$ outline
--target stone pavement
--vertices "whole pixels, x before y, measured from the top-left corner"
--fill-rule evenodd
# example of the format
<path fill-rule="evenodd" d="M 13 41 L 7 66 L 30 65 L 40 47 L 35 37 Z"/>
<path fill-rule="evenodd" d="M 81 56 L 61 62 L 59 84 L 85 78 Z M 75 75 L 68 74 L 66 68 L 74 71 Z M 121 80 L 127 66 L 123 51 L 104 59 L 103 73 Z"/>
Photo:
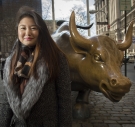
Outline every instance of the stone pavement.
<path fill-rule="evenodd" d="M 89 119 L 83 121 L 81 120 L 77 120 L 73 119 L 73 127 L 135 127 L 135 83 L 132 83 L 132 85 L 129 93 L 128 93 L 124 96 L 120 102 L 116 103 L 114 103 L 109 100 L 101 93 L 96 92 L 92 91 L 89 97 L 89 106 L 91 113 L 91 115 Z M 74 96 L 73 94 L 72 96 Z M 76 94 L 77 96 L 77 93 Z"/>
<path fill-rule="evenodd" d="M 101 93 L 96 92 L 92 91 L 90 94 L 89 99 L 89 106 L 91 113 L 91 115 L 89 119 L 83 120 L 79 120 L 73 119 L 73 126 L 71 127 L 135 127 L 135 83 L 133 83 L 131 88 L 130 92 L 125 95 L 120 102 L 116 103 L 114 103 L 109 100 Z M 0 103 L 2 103 L 2 95 L 3 91 L 2 82 L 0 79 Z M 74 102 L 77 95 L 77 92 L 72 92 L 72 98 L 73 102 Z"/>

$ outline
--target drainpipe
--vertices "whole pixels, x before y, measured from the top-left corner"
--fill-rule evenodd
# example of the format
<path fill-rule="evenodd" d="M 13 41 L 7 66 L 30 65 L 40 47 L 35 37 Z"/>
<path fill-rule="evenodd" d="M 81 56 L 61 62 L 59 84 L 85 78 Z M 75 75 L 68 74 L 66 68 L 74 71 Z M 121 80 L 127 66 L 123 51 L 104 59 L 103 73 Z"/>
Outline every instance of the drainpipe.
<path fill-rule="evenodd" d="M 109 22 L 110 18 L 109 20 L 109 13 L 110 15 L 109 10 L 109 0 L 107 0 L 107 15 L 108 27 L 107 25 L 108 29 L 108 34 L 110 30 L 110 20 Z"/>

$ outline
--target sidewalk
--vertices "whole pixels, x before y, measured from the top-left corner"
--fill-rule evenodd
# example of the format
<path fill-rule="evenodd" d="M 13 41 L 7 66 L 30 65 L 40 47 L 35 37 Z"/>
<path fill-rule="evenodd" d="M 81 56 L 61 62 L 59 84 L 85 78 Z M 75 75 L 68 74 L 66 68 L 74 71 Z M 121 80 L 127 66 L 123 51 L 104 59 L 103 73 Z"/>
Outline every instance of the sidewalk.
<path fill-rule="evenodd" d="M 116 103 L 114 103 L 109 100 L 101 93 L 96 92 L 92 91 L 89 98 L 89 105 L 91 113 L 91 117 L 88 119 L 84 121 L 78 120 L 73 120 L 73 127 L 135 127 L 135 83 L 132 83 L 132 85 L 129 93 L 128 93 L 124 96 L 120 102 Z"/>
<path fill-rule="evenodd" d="M 73 126 L 71 127 L 135 127 L 135 83 L 133 83 L 131 88 L 130 92 L 125 95 L 120 102 L 116 103 L 114 103 L 109 100 L 101 93 L 96 92 L 92 91 L 90 95 L 89 100 L 90 104 L 89 105 L 91 113 L 91 117 L 88 119 L 83 121 L 79 120 L 77 120 L 73 119 Z M 2 103 L 2 95 L 3 91 L 2 82 L 0 79 L 0 103 Z M 72 92 L 72 98 L 74 104 L 75 100 L 75 99 L 77 95 L 77 92 Z"/>

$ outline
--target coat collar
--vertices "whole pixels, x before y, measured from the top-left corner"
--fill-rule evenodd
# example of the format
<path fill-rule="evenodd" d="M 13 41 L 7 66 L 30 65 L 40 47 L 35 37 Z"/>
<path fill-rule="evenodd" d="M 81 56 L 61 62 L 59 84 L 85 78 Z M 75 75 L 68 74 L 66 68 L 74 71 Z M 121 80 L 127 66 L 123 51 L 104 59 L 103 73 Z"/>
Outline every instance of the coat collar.
<path fill-rule="evenodd" d="M 30 111 L 33 106 L 38 100 L 42 92 L 44 86 L 47 81 L 48 76 L 47 69 L 43 60 L 38 61 L 37 66 L 37 72 L 39 76 L 39 79 L 36 80 L 33 76 L 30 77 L 27 83 L 21 98 L 17 95 L 12 86 L 13 86 L 12 81 L 10 81 L 9 77 L 9 73 L 11 61 L 12 55 L 6 59 L 6 61 L 4 69 L 4 84 L 8 100 L 9 103 L 11 108 L 16 116 L 18 118 L 22 120 L 26 119 L 29 115 Z"/>

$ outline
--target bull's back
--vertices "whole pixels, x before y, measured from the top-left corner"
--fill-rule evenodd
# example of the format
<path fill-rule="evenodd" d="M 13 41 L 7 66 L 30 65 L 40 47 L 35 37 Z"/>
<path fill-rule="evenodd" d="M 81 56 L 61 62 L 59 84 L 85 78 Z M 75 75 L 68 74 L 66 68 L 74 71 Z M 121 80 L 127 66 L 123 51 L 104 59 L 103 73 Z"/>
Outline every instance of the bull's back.
<path fill-rule="evenodd" d="M 53 39 L 61 50 L 65 53 L 67 57 L 69 62 L 72 61 L 79 59 L 76 57 L 79 57 L 79 54 L 76 54 L 71 45 L 69 37 L 70 35 L 69 31 L 63 31 L 59 33 L 56 33 L 53 35 L 52 36 Z"/>

